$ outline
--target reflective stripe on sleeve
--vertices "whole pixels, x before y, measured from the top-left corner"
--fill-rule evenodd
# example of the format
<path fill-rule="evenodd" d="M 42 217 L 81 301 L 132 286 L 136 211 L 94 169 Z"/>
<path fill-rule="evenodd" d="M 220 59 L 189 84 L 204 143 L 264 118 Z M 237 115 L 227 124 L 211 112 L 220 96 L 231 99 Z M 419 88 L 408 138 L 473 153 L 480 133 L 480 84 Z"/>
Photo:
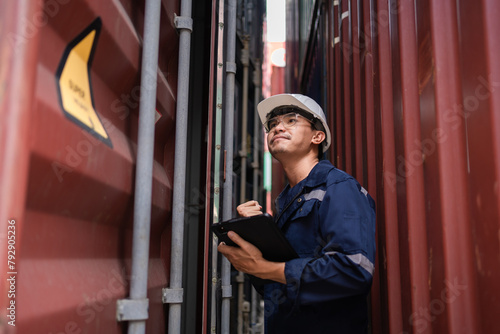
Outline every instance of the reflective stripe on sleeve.
<path fill-rule="evenodd" d="M 371 275 L 373 276 L 374 270 L 374 265 L 367 257 L 360 253 L 356 253 L 358 254 L 346 255 L 346 256 L 354 263 L 360 266 L 364 269 Z M 324 254 L 333 255 L 340 252 L 333 251 L 329 252 L 327 252 Z"/>

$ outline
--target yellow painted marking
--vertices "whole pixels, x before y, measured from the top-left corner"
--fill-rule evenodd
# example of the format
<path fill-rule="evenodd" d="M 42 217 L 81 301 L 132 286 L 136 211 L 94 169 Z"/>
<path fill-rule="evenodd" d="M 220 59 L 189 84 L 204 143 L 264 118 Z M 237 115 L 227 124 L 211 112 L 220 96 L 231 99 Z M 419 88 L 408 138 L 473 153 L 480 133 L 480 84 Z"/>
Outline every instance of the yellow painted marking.
<path fill-rule="evenodd" d="M 107 140 L 108 136 L 92 104 L 90 81 L 88 70 L 88 62 L 90 57 L 96 34 L 96 30 L 92 30 L 89 34 L 73 47 L 68 56 L 60 76 L 59 82 L 62 104 L 65 111 L 84 124 L 101 136 Z"/>

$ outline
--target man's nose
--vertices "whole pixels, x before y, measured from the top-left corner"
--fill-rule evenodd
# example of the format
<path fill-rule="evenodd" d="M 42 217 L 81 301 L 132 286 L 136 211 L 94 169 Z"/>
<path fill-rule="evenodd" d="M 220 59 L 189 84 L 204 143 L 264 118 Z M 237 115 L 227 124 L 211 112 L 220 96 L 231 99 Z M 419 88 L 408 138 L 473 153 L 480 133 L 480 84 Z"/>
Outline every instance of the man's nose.
<path fill-rule="evenodd" d="M 274 128 L 276 133 L 277 132 L 281 132 L 285 131 L 285 129 L 284 125 L 283 120 L 280 120 L 276 126 Z"/>

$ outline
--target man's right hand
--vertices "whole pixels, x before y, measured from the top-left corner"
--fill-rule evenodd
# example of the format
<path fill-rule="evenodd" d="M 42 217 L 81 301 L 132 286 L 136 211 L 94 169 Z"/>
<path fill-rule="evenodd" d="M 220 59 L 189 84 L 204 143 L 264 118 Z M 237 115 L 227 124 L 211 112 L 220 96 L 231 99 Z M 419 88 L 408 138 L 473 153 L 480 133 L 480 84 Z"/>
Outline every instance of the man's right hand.
<path fill-rule="evenodd" d="M 262 206 L 256 201 L 255 200 L 251 200 L 238 206 L 237 209 L 238 214 L 243 217 L 248 217 L 263 214 L 262 210 Z"/>

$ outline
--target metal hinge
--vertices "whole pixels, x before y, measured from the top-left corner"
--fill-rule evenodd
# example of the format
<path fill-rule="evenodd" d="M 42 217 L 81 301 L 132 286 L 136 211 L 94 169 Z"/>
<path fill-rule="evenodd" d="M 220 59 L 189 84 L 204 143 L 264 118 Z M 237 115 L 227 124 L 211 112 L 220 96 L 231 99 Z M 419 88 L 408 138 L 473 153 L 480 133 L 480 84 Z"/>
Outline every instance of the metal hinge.
<path fill-rule="evenodd" d="M 228 72 L 236 74 L 237 68 L 237 66 L 235 62 L 226 62 L 226 72 Z"/>
<path fill-rule="evenodd" d="M 162 290 L 162 299 L 163 303 L 170 304 L 179 304 L 183 302 L 183 289 L 181 288 L 176 289 L 170 288 L 165 288 L 163 289 Z"/>
<path fill-rule="evenodd" d="M 231 298 L 232 296 L 232 286 L 230 285 L 226 285 L 228 286 L 223 286 L 221 287 L 222 293 L 222 298 Z"/>
<path fill-rule="evenodd" d="M 122 299 L 117 301 L 116 317 L 117 321 L 143 320 L 148 319 L 149 315 L 148 316 L 149 308 L 149 301 L 146 297 L 146 299 L 138 299 L 134 300 L 130 299 Z"/>
<path fill-rule="evenodd" d="M 174 23 L 176 28 L 180 30 L 181 29 L 186 29 L 192 32 L 193 28 L 193 21 L 191 17 L 179 16 L 178 17 L 175 13 L 174 16 Z"/>

